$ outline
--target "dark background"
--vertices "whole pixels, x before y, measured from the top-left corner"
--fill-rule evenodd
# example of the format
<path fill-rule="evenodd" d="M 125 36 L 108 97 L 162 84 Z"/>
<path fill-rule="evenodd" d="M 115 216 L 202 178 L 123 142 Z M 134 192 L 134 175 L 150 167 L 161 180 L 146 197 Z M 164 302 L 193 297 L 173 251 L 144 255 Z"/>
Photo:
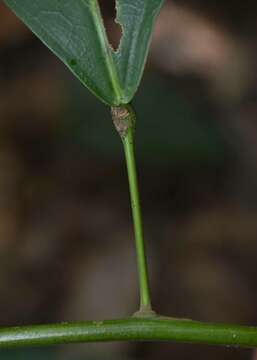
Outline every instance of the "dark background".
<path fill-rule="evenodd" d="M 216 322 L 226 322 L 257 325 L 256 257 L 257 253 L 257 110 L 256 42 L 257 36 L 256 1 L 185 1 L 167 1 L 159 17 L 144 78 L 133 103 L 138 113 L 137 136 L 138 164 L 151 276 L 151 283 L 154 309 L 166 315 Z M 0 2 L 0 303 L 0 325 L 4 326 L 62 321 L 126 317 L 138 308 L 138 288 L 126 170 L 120 141 L 112 125 L 109 109 L 92 96 L 12 13 Z M 117 344 L 71 346 L 29 351 L 0 351 L 1 359 L 148 359 L 254 359 L 253 351 L 236 349 L 166 343 Z M 114 1 L 101 1 L 110 41 L 118 46 L 119 28 L 114 23 Z"/>

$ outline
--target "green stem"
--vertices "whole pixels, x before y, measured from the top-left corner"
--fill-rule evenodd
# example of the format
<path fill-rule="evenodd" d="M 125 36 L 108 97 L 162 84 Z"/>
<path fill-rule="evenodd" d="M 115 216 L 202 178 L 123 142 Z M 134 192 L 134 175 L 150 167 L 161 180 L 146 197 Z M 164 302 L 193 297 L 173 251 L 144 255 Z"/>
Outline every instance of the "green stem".
<path fill-rule="evenodd" d="M 52 345 L 72 343 L 118 341 L 172 341 L 188 343 L 250 347 L 257 347 L 257 328 L 244 326 L 215 324 L 201 323 L 197 321 L 162 318 L 155 317 L 151 319 L 135 318 L 94 322 L 68 323 L 45 325 L 38 325 L 23 327 L 4 328 L 0 329 L 0 348 L 10 348 L 24 346 L 33 346 Z"/>
<path fill-rule="evenodd" d="M 134 227 L 135 239 L 137 258 L 137 264 L 139 277 L 140 297 L 140 310 L 134 315 L 139 316 L 151 316 L 154 314 L 151 307 L 150 291 L 149 286 L 149 281 L 145 248 L 143 229 L 142 216 L 139 193 L 136 167 L 135 154 L 134 138 L 136 117 L 135 113 L 130 105 L 125 105 L 122 107 L 112 108 L 112 115 L 115 126 L 122 139 L 124 149 L 127 168 L 129 184 L 131 203 Z"/>

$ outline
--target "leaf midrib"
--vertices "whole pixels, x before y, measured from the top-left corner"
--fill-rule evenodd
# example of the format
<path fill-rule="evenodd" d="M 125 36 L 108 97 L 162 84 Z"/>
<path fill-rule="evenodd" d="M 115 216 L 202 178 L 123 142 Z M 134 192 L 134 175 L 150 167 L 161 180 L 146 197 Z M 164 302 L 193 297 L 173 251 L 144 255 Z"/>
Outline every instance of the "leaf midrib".
<path fill-rule="evenodd" d="M 88 4 L 85 0 L 82 0 L 84 4 L 90 8 L 95 27 L 98 37 L 103 55 L 105 59 L 107 71 L 108 71 L 110 80 L 112 85 L 115 96 L 116 105 L 118 105 L 122 102 L 123 94 L 118 75 L 116 67 L 112 56 L 113 50 L 108 40 L 105 27 L 103 22 L 100 8 L 97 0 L 90 0 Z"/>

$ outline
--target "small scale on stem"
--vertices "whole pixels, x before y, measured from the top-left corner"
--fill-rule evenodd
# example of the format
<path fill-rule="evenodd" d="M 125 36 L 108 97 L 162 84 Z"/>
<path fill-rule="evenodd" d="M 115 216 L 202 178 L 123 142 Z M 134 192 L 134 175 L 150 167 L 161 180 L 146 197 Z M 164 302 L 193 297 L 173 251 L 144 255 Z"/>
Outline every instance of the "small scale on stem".
<path fill-rule="evenodd" d="M 152 310 L 151 303 L 149 281 L 146 256 L 145 251 L 142 216 L 139 193 L 137 176 L 135 154 L 134 138 L 136 119 L 135 113 L 131 105 L 125 105 L 118 107 L 113 107 L 111 110 L 114 125 L 122 140 L 124 149 L 128 175 L 132 211 L 134 227 L 138 269 L 140 293 L 140 310 L 133 315 L 136 317 L 151 317 L 155 315 L 154 311 Z"/>

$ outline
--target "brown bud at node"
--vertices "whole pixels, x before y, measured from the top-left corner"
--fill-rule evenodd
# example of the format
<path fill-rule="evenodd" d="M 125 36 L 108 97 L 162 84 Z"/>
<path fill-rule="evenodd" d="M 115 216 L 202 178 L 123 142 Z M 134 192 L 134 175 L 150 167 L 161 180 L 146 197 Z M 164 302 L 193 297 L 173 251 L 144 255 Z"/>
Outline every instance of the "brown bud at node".
<path fill-rule="evenodd" d="M 134 114 L 131 114 L 130 110 L 128 107 L 122 106 L 124 107 L 112 107 L 111 110 L 112 118 L 116 129 L 122 138 L 124 138 L 127 134 L 128 130 L 133 124 Z"/>

